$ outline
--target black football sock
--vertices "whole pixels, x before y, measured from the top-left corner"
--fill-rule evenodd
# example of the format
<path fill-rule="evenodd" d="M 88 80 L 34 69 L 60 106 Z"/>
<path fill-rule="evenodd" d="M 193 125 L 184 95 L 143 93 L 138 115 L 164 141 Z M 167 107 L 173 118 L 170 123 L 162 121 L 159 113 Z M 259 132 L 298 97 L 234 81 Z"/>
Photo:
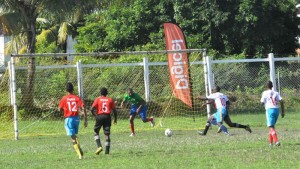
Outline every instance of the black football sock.
<path fill-rule="evenodd" d="M 209 128 L 211 124 L 210 121 L 207 121 L 205 128 L 203 132 L 204 135 L 206 135 Z"/>
<path fill-rule="evenodd" d="M 247 126 L 241 124 L 235 123 L 233 123 L 233 126 L 237 128 L 246 128 Z"/>
<path fill-rule="evenodd" d="M 109 152 L 110 146 L 106 146 L 105 153 L 105 154 L 109 154 Z"/>
<path fill-rule="evenodd" d="M 106 145 L 105 154 L 109 154 L 110 146 L 110 139 L 111 138 L 107 139 L 105 145 Z"/>

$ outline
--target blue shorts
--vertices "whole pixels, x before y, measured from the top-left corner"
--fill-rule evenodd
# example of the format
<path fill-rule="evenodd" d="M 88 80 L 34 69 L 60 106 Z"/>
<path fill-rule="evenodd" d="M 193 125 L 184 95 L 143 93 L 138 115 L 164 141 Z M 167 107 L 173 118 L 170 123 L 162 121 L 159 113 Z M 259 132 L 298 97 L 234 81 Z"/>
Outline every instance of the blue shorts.
<path fill-rule="evenodd" d="M 269 108 L 268 110 L 267 108 L 266 115 L 267 125 L 268 127 L 273 126 L 275 126 L 276 123 L 279 115 L 279 108 Z"/>
<path fill-rule="evenodd" d="M 65 118 L 65 127 L 67 135 L 70 136 L 77 134 L 78 134 L 78 131 L 80 119 L 79 116 L 73 116 Z"/>
<path fill-rule="evenodd" d="M 142 120 L 146 120 L 147 114 L 147 105 L 144 105 L 141 109 L 139 114 L 140 114 Z M 131 105 L 130 115 L 135 114 L 137 110 L 138 106 L 135 105 Z"/>
<path fill-rule="evenodd" d="M 213 114 L 214 120 L 215 118 L 218 123 L 222 121 L 223 122 L 225 117 L 227 114 L 227 110 L 224 108 L 219 108 L 216 113 Z M 222 114 L 222 120 L 220 116 L 220 115 Z"/>

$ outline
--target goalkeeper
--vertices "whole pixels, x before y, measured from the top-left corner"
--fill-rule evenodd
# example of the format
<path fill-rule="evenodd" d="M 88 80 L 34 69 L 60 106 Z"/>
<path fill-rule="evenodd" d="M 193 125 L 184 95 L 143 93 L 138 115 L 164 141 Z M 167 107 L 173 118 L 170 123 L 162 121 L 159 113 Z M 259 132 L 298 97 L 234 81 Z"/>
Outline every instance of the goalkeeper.
<path fill-rule="evenodd" d="M 154 127 L 154 119 L 153 117 L 147 118 L 147 106 L 145 100 L 140 97 L 136 92 L 135 94 L 131 88 L 128 88 L 127 93 L 126 95 L 125 93 L 123 100 L 121 104 L 121 108 L 124 108 L 124 102 L 128 101 L 129 102 L 131 103 L 131 107 L 129 115 L 130 115 L 130 123 L 131 135 L 129 136 L 135 136 L 134 125 L 134 121 L 136 114 L 138 114 L 139 113 L 143 122 L 150 122 L 152 127 Z"/>

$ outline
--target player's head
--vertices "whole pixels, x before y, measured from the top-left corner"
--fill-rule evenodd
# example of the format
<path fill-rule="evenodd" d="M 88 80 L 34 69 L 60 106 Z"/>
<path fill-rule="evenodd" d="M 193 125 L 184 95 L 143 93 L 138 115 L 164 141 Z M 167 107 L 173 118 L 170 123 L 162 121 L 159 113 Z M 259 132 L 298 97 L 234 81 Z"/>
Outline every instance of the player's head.
<path fill-rule="evenodd" d="M 219 86 L 215 86 L 213 90 L 213 92 L 220 92 L 221 88 Z"/>
<path fill-rule="evenodd" d="M 69 81 L 66 85 L 66 91 L 70 93 L 72 93 L 74 90 L 73 84 L 70 82 Z"/>
<path fill-rule="evenodd" d="M 266 84 L 266 86 L 268 89 L 272 89 L 273 87 L 273 83 L 270 81 L 269 80 Z"/>
<path fill-rule="evenodd" d="M 133 96 L 134 93 L 132 88 L 128 88 L 127 91 L 129 96 Z"/>
<path fill-rule="evenodd" d="M 106 96 L 108 93 L 107 88 L 104 87 L 100 89 L 100 95 L 102 96 Z"/>

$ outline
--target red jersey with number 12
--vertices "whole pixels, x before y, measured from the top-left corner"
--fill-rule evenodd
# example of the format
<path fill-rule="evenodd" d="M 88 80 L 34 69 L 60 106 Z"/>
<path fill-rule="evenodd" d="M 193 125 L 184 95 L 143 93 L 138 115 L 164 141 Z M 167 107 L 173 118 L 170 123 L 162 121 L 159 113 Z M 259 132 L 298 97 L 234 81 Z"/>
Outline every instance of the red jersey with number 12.
<path fill-rule="evenodd" d="M 84 107 L 84 105 L 80 97 L 77 96 L 73 94 L 69 94 L 65 96 L 61 99 L 59 106 L 59 109 L 63 109 L 64 111 L 64 117 L 76 116 L 78 115 L 78 111 L 79 107 Z"/>
<path fill-rule="evenodd" d="M 97 110 L 97 114 L 111 114 L 111 112 L 114 108 L 115 110 L 115 105 L 113 100 L 111 99 L 113 98 L 103 97 L 105 96 L 101 96 L 97 98 L 96 98 L 94 102 L 93 103 L 92 107 L 96 108 Z"/>

